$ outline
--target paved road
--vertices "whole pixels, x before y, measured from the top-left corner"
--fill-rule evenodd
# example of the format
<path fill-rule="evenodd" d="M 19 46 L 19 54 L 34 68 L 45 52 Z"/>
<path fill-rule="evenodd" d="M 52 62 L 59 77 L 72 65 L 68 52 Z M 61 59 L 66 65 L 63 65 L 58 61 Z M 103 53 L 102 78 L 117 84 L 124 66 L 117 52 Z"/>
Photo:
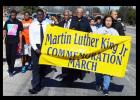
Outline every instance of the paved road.
<path fill-rule="evenodd" d="M 83 81 L 79 80 L 78 80 L 70 87 L 64 85 L 60 83 L 60 80 L 54 78 L 61 73 L 61 68 L 53 67 L 48 69 L 48 73 L 46 76 L 46 78 L 43 83 L 44 83 L 45 86 L 44 89 L 37 94 L 34 95 L 39 96 L 70 96 L 68 95 L 77 96 L 103 96 L 102 92 L 96 92 L 95 89 L 95 77 L 94 73 L 87 74 Z M 136 95 L 136 28 L 134 28 L 129 26 L 127 27 L 126 28 L 126 34 L 132 36 L 132 43 L 131 52 L 127 68 L 126 72 L 126 76 L 123 78 L 116 78 L 114 77 L 111 83 L 110 94 L 108 95 L 113 96 L 127 96 L 132 95 L 132 96 Z M 17 74 L 12 77 L 9 77 L 7 71 L 7 64 L 5 61 L 5 55 L 3 55 L 3 95 L 6 96 L 35 96 L 28 93 L 28 89 L 31 88 L 31 84 L 30 83 L 31 79 L 31 75 L 32 75 L 31 71 L 28 71 L 24 74 L 20 73 L 20 69 L 21 63 L 20 59 L 17 59 L 16 62 L 15 66 L 17 71 Z M 3 48 L 3 54 L 5 54 L 5 48 Z M 56 69 L 58 71 L 52 70 L 56 68 Z"/>

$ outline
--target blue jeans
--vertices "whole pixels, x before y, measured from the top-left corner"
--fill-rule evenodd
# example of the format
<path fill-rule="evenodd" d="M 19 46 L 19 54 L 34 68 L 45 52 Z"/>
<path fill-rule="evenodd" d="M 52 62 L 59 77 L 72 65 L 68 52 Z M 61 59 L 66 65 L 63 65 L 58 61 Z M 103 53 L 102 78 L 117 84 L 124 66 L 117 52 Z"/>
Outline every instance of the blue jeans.
<path fill-rule="evenodd" d="M 111 76 L 107 75 L 97 73 L 95 74 L 96 76 L 96 85 L 103 85 L 103 90 L 109 90 L 110 81 L 110 77 Z"/>

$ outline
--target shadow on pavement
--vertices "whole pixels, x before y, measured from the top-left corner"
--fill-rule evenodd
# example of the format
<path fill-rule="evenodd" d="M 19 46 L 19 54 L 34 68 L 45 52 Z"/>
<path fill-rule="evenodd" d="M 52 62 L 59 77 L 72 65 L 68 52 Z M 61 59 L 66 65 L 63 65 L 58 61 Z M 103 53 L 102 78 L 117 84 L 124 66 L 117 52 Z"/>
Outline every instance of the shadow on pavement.
<path fill-rule="evenodd" d="M 114 83 L 110 83 L 110 91 L 121 92 L 122 92 L 122 91 L 124 87 L 124 85 L 119 85 Z"/>
<path fill-rule="evenodd" d="M 67 87 L 72 88 L 76 88 L 87 89 L 96 90 L 96 82 L 95 81 L 90 83 L 77 82 L 73 82 L 72 84 L 67 83 L 63 83 L 60 81 L 54 80 L 56 79 L 51 79 L 48 77 L 46 77 L 42 82 L 42 86 L 45 87 L 59 87 L 63 88 L 61 87 L 65 88 L 69 88 Z M 122 91 L 124 87 L 123 85 L 119 85 L 114 83 L 111 83 L 110 86 L 110 90 L 108 91 L 121 92 L 122 92 Z"/>
<path fill-rule="evenodd" d="M 47 67 L 43 68 L 44 72 L 43 71 L 44 76 L 45 76 L 53 71 L 57 72 L 55 71 L 58 71 L 54 68 L 50 67 Z M 14 70 L 15 71 L 14 74 L 15 75 L 19 73 L 21 73 L 21 71 L 22 67 L 15 67 Z M 27 68 L 27 72 L 28 70 L 31 71 L 32 69 L 33 68 L 30 69 Z"/>
<path fill-rule="evenodd" d="M 96 82 L 95 81 L 90 83 L 78 82 L 73 82 L 72 84 L 70 83 L 63 83 L 60 81 L 58 81 L 54 79 L 48 78 L 50 77 L 46 77 L 42 80 L 42 84 L 43 88 L 46 87 L 59 87 L 63 88 L 61 87 L 66 88 L 76 88 L 87 89 L 96 90 Z M 124 87 L 124 85 L 119 85 L 114 83 L 110 83 L 110 87 L 109 91 L 119 92 L 123 92 L 122 91 Z M 52 72 L 52 71 L 56 72 L 57 70 L 54 68 L 50 67 L 46 67 L 45 70 L 45 76 L 48 76 L 46 75 Z M 15 67 L 15 74 L 19 73 L 20 71 L 21 73 L 21 67 Z"/>

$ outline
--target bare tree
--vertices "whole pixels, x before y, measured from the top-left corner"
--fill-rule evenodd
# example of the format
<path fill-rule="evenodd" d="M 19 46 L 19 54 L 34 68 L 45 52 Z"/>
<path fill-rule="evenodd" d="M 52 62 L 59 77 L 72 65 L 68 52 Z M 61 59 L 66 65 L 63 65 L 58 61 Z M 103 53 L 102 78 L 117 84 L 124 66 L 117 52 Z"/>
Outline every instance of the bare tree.
<path fill-rule="evenodd" d="M 109 6 L 105 6 L 103 10 L 103 14 L 106 15 L 110 14 L 110 7 Z"/>

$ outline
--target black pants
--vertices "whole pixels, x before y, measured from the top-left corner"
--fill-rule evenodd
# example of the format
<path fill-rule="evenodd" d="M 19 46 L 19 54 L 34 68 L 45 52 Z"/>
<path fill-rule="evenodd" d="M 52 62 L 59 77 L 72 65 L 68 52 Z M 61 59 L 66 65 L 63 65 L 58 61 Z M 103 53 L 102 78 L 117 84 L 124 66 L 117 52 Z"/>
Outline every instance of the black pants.
<path fill-rule="evenodd" d="M 38 64 L 39 58 L 40 54 L 39 56 L 33 49 L 31 49 L 32 61 L 32 78 L 31 83 L 33 88 L 34 88 L 38 85 L 41 85 L 42 79 L 44 78 L 45 74 L 45 67 L 41 65 Z"/>
<path fill-rule="evenodd" d="M 12 44 L 6 43 L 6 57 L 8 65 L 8 72 L 13 72 L 14 70 L 14 66 L 16 58 L 17 50 L 16 52 L 18 44 L 14 43 L 16 44 Z"/>
<path fill-rule="evenodd" d="M 64 74 L 68 74 L 62 79 L 65 81 L 74 81 L 78 79 L 78 78 L 83 79 L 85 75 L 86 72 L 84 71 L 73 69 L 66 68 L 62 68 L 62 73 Z"/>

